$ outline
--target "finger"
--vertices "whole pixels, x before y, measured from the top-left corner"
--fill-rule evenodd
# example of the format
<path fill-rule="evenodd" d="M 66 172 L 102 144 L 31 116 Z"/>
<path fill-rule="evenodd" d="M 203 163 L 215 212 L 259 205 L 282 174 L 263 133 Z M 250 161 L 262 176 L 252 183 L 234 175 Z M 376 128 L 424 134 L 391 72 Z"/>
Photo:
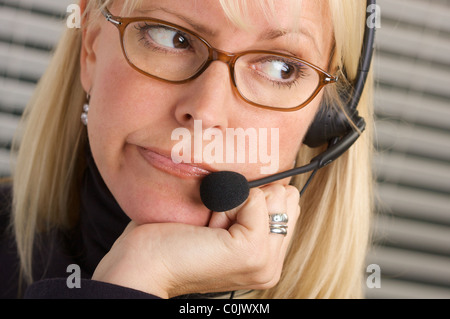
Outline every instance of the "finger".
<path fill-rule="evenodd" d="M 272 184 L 261 189 L 265 192 L 265 194 L 267 209 L 268 207 L 269 214 L 279 214 L 286 213 L 286 191 L 285 187 L 280 184 Z"/>
<path fill-rule="evenodd" d="M 283 237 L 281 244 L 275 244 L 275 241 L 272 240 L 272 245 L 271 249 L 273 249 L 273 259 L 277 261 L 276 269 L 273 277 L 272 282 L 268 283 L 268 286 L 273 286 L 278 283 L 281 276 L 285 258 L 294 233 L 295 227 L 300 213 L 299 198 L 299 191 L 295 187 L 291 186 L 287 186 L 285 189 L 286 213 L 289 217 L 288 226 L 288 231 L 286 237 L 279 234 L 272 234 L 271 238 L 272 237 Z"/>
<path fill-rule="evenodd" d="M 288 232 L 284 241 L 283 242 L 281 250 L 279 251 L 285 254 L 279 257 L 283 259 L 286 253 L 289 245 L 294 235 L 296 226 L 300 213 L 300 208 L 299 203 L 300 197 L 298 189 L 292 186 L 286 186 L 286 197 L 287 213 L 289 217 L 288 228 Z"/>
<path fill-rule="evenodd" d="M 254 188 L 250 190 L 249 198 L 240 209 L 235 212 L 235 222 L 229 229 L 230 234 L 235 235 L 243 234 L 247 236 L 253 236 L 261 237 L 267 229 L 268 217 L 268 211 L 266 206 L 265 195 L 261 189 L 257 188 Z M 228 217 L 231 219 L 234 217 Z"/>
<path fill-rule="evenodd" d="M 236 222 L 236 218 L 237 212 L 241 209 L 244 204 L 242 204 L 237 207 L 231 210 L 224 212 L 212 212 L 212 215 L 208 224 L 208 227 L 212 228 L 216 228 L 227 229 L 233 224 Z"/>
<path fill-rule="evenodd" d="M 265 193 L 266 197 L 266 203 L 268 210 L 268 215 L 279 214 L 287 214 L 286 190 L 284 186 L 280 184 L 272 184 L 262 189 Z M 267 226 L 267 231 L 270 236 L 270 242 L 273 247 L 271 248 L 273 252 L 280 249 L 280 246 L 283 241 L 284 237 L 283 235 L 270 233 L 270 225 L 271 221 L 269 219 L 266 228 Z"/>
<path fill-rule="evenodd" d="M 284 249 L 283 244 L 286 240 L 285 235 L 272 233 L 271 234 L 270 227 L 273 223 L 270 219 L 270 215 L 275 214 L 287 214 L 289 218 L 289 212 L 287 206 L 287 198 L 286 187 L 278 183 L 269 185 L 263 188 L 264 194 L 265 192 L 266 205 L 268 209 L 268 215 L 266 227 L 266 238 L 267 236 L 266 250 L 267 270 L 269 275 L 265 278 L 269 279 L 267 283 L 268 287 L 272 286 L 277 283 L 280 277 L 285 254 L 283 250 Z M 281 221 L 279 225 L 285 225 Z"/>
<path fill-rule="evenodd" d="M 233 223 L 233 221 L 230 217 L 230 215 L 225 212 L 213 212 L 207 227 L 214 228 L 228 229 Z"/>

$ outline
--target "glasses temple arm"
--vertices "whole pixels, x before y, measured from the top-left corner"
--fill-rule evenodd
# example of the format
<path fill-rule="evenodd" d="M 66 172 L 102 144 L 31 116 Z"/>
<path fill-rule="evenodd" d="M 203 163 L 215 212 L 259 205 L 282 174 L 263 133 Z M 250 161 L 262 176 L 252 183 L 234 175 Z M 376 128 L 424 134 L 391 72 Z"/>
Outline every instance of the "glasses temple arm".
<path fill-rule="evenodd" d="M 106 19 L 107 21 L 112 23 L 116 25 L 120 25 L 123 23 L 115 19 L 116 17 L 112 15 L 110 11 L 105 7 L 101 7 L 100 10 L 102 14 Z"/>

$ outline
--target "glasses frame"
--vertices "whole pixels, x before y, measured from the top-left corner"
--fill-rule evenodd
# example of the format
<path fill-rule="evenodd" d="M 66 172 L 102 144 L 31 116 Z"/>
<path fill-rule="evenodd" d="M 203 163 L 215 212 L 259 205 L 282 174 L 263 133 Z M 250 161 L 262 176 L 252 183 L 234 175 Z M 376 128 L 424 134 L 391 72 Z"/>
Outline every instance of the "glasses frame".
<path fill-rule="evenodd" d="M 101 12 L 108 22 L 114 25 L 119 30 L 122 51 L 129 65 L 134 69 L 140 73 L 151 78 L 174 84 L 183 84 L 191 81 L 198 77 L 209 67 L 212 62 L 219 61 L 226 63 L 228 66 L 233 90 L 238 96 L 251 105 L 261 108 L 271 110 L 285 112 L 291 112 L 301 109 L 310 103 L 319 93 L 324 87 L 337 82 L 339 78 L 328 73 L 319 67 L 315 65 L 291 55 L 284 54 L 272 51 L 260 50 L 254 50 L 244 51 L 237 53 L 231 53 L 217 49 L 212 46 L 202 37 L 196 33 L 190 30 L 180 26 L 163 20 L 146 17 L 131 17 L 127 18 L 112 15 L 106 7 L 101 7 Z M 150 21 L 163 24 L 193 35 L 203 42 L 208 49 L 208 58 L 200 69 L 193 75 L 185 80 L 175 81 L 165 79 L 151 74 L 137 67 L 129 58 L 125 49 L 124 40 L 125 31 L 129 24 L 142 21 Z M 315 90 L 309 98 L 304 102 L 297 106 L 289 108 L 281 108 L 259 104 L 247 99 L 239 90 L 235 78 L 235 63 L 240 57 L 249 54 L 267 54 L 292 59 L 304 64 L 316 71 L 319 76 L 319 82 Z"/>

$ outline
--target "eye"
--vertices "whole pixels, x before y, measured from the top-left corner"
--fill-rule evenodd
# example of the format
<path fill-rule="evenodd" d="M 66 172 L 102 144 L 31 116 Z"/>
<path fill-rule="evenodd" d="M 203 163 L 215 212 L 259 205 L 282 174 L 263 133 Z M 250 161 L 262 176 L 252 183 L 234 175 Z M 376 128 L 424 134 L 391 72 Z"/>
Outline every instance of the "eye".
<path fill-rule="evenodd" d="M 178 30 L 170 28 L 163 26 L 153 26 L 148 28 L 147 33 L 150 38 L 157 44 L 166 47 L 174 49 L 187 49 L 191 46 L 186 36 Z"/>
<path fill-rule="evenodd" d="M 269 77 L 282 80 L 288 80 L 292 78 L 295 74 L 296 73 L 295 66 L 290 65 L 287 63 L 283 61 L 277 60 L 268 60 L 266 61 L 261 63 L 259 69 L 262 73 L 263 72 L 269 76 Z"/>

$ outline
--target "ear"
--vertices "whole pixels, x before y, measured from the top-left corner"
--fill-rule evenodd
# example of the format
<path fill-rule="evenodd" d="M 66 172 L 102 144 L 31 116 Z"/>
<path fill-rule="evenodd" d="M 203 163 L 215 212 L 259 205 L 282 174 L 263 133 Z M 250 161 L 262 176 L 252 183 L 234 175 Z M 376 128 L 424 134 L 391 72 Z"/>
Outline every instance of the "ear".
<path fill-rule="evenodd" d="M 93 85 L 93 81 L 95 74 L 96 60 L 96 41 L 99 35 L 100 27 L 94 22 L 88 23 L 89 19 L 89 13 L 86 14 L 87 0 L 81 0 L 80 5 L 81 13 L 83 18 L 82 23 L 83 28 L 82 31 L 82 40 L 80 56 L 81 82 L 85 92 L 89 93 Z"/>

